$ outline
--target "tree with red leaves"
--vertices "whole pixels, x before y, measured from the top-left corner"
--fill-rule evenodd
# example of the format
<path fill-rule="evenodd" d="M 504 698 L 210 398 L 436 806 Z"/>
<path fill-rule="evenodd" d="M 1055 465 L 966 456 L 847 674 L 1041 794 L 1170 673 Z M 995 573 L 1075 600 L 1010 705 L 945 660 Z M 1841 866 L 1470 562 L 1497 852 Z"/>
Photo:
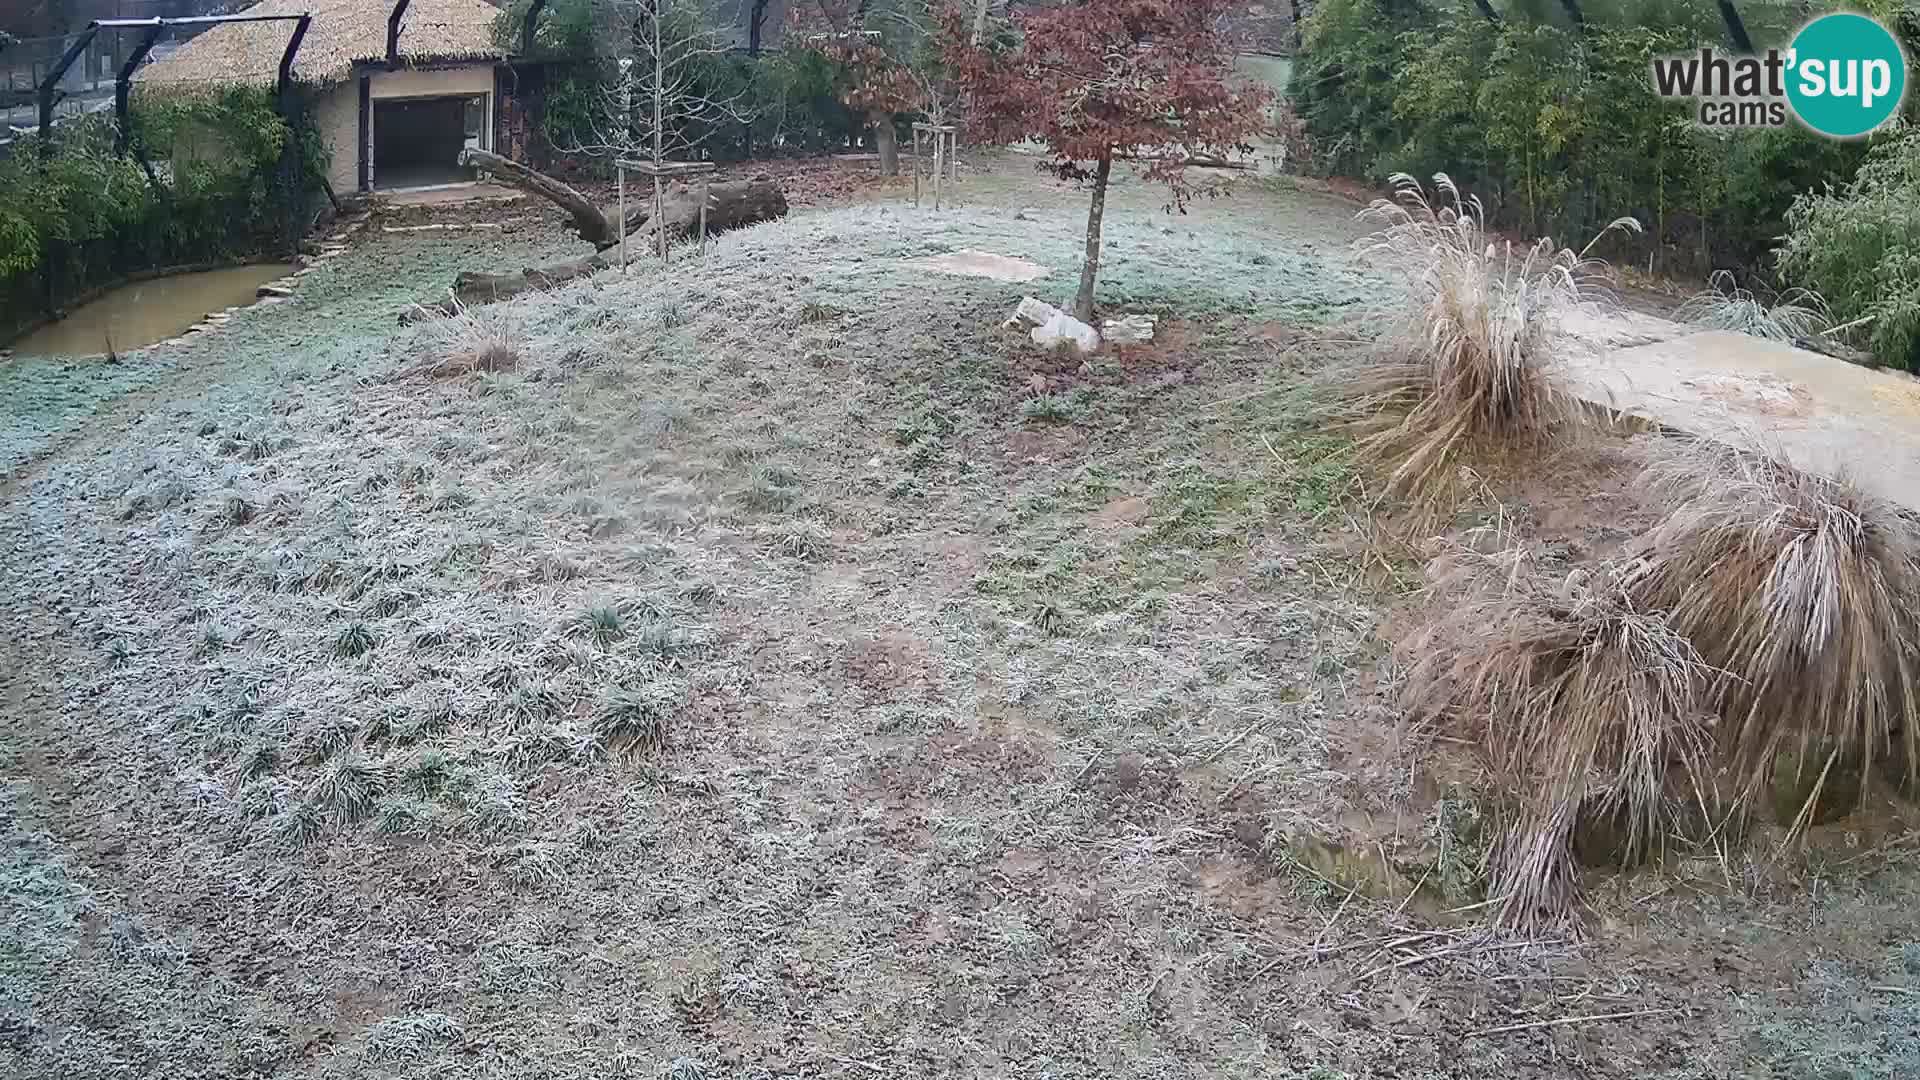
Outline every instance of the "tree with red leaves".
<path fill-rule="evenodd" d="M 1093 181 L 1085 259 L 1074 313 L 1084 321 L 1091 321 L 1107 190 L 1116 156 L 1143 161 L 1147 179 L 1167 184 L 1171 192 L 1170 209 L 1182 209 L 1195 190 L 1184 175 L 1187 160 L 1248 151 L 1247 141 L 1265 127 L 1270 90 L 1240 83 L 1233 70 L 1233 46 L 1223 18 L 1242 6 L 1234 0 L 1079 0 L 1054 7 L 1022 10 L 1013 17 L 1018 43 L 1010 48 L 973 44 L 971 23 L 958 8 L 949 8 L 943 27 L 948 66 L 971 99 L 969 133 L 990 142 L 1011 143 L 1032 137 L 1049 149 L 1048 168 L 1064 178 Z"/>
<path fill-rule="evenodd" d="M 884 175 L 899 176 L 896 122 L 899 114 L 927 110 L 933 95 L 932 78 L 926 70 L 929 60 L 925 49 L 934 29 L 928 0 L 797 0 L 789 12 L 793 30 L 808 46 L 818 50 L 837 68 L 836 93 L 841 101 L 856 112 L 866 114 Z"/>

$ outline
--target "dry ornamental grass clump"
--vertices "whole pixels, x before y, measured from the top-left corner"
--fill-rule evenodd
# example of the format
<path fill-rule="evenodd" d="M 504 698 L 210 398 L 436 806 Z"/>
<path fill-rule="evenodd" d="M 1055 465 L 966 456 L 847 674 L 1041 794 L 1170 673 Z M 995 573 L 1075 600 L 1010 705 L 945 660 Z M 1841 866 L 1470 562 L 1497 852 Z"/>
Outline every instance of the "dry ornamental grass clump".
<path fill-rule="evenodd" d="M 1714 701 L 1723 720 L 1717 741 L 1746 802 L 1767 785 L 1783 752 L 1819 772 L 1794 824 L 1806 824 L 1835 766 L 1860 773 L 1865 791 L 1876 766 L 1891 754 L 1912 783 L 1920 749 L 1920 523 L 1913 515 L 1850 484 L 1803 472 L 1773 457 L 1701 440 L 1680 443 L 1648 469 L 1648 486 L 1670 506 L 1670 514 L 1638 543 L 1630 590 L 1639 602 L 1660 608 L 1722 673 L 1714 685 Z"/>
<path fill-rule="evenodd" d="M 474 373 L 495 374 L 517 370 L 527 343 L 524 329 L 515 310 L 508 305 L 493 305 L 474 308 L 456 303 L 453 314 L 431 320 L 427 334 L 430 358 L 397 371 L 390 377 L 397 380 L 417 377 L 448 378 Z"/>
<path fill-rule="evenodd" d="M 1712 329 L 1729 331 L 1773 341 L 1786 342 L 1819 337 L 1834 325 L 1828 306 L 1818 294 L 1805 289 L 1793 289 L 1779 295 L 1770 304 L 1751 290 L 1740 286 L 1731 271 L 1721 270 L 1711 276 L 1708 289 L 1689 298 L 1675 313 L 1676 320 Z"/>
<path fill-rule="evenodd" d="M 1790 769 L 1791 804 L 1775 809 L 1795 831 L 1816 821 L 1816 805 L 1867 794 L 1877 767 L 1911 786 L 1920 767 L 1920 520 L 1844 481 L 1804 473 L 1774 456 L 1688 439 L 1657 455 L 1645 482 L 1670 513 L 1617 560 L 1552 582 L 1516 548 L 1491 555 L 1454 547 L 1431 564 L 1429 598 L 1442 614 L 1410 644 L 1416 657 L 1405 687 L 1410 714 L 1419 723 L 1441 723 L 1479 747 L 1507 809 L 1508 827 L 1490 856 L 1490 877 L 1502 925 L 1530 931 L 1560 919 L 1572 908 L 1581 840 L 1601 836 L 1608 858 L 1631 865 L 1671 838 L 1715 832 L 1782 788 L 1780 771 Z"/>
<path fill-rule="evenodd" d="M 1359 455 L 1387 475 L 1387 492 L 1431 514 L 1456 500 L 1462 463 L 1546 446 L 1576 428 L 1583 416 L 1578 403 L 1556 386 L 1549 369 L 1559 345 L 1561 314 L 1576 305 L 1600 298 L 1604 263 L 1573 251 L 1543 239 L 1525 247 L 1491 237 L 1479 199 L 1463 196 L 1447 174 L 1436 174 L 1437 207 L 1412 175 L 1394 175 L 1394 197 L 1378 199 L 1359 216 L 1381 227 L 1357 246 L 1361 257 L 1404 276 L 1412 286 L 1412 303 L 1356 357 L 1340 361 L 1326 376 L 1334 414 L 1359 433 Z M 1622 217 L 1601 234 L 1641 228 L 1636 220 Z"/>
<path fill-rule="evenodd" d="M 1419 723 L 1442 723 L 1478 742 L 1509 806 L 1509 823 L 1491 856 L 1490 876 L 1502 925 L 1534 931 L 1569 911 L 1576 882 L 1575 831 L 1591 824 L 1617 833 L 1616 853 L 1626 862 L 1641 859 L 1684 823 L 1691 806 L 1704 805 L 1710 780 L 1708 692 L 1715 674 L 1689 641 L 1661 615 L 1638 606 L 1613 566 L 1550 581 L 1517 548 L 1489 556 L 1459 547 L 1434 560 L 1430 594 L 1445 613 L 1411 645 L 1417 657 L 1405 687 L 1411 716 Z"/>

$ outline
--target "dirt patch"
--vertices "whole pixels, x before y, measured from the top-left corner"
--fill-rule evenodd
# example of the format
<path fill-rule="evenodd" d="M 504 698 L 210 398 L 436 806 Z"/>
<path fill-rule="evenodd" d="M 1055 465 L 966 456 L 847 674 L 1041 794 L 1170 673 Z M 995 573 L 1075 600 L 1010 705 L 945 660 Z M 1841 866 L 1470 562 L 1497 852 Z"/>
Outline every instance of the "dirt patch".
<path fill-rule="evenodd" d="M 1093 515 L 1093 524 L 1104 532 L 1130 531 L 1145 522 L 1151 512 L 1150 503 L 1145 499 L 1135 496 L 1116 498 Z"/>
<path fill-rule="evenodd" d="M 855 640 L 848 648 L 845 657 L 845 678 L 866 691 L 870 699 L 886 701 L 920 698 L 935 684 L 924 646 L 902 633 Z"/>
<path fill-rule="evenodd" d="M 906 265 L 948 274 L 984 278 L 998 281 L 1022 283 L 1034 281 L 1047 276 L 1049 272 L 1047 268 L 1029 260 L 970 249 L 908 261 Z"/>
<path fill-rule="evenodd" d="M 1649 502 L 1640 478 L 1658 444 L 1659 436 L 1594 434 L 1583 443 L 1528 464 L 1519 464 L 1491 475 L 1490 482 L 1501 513 L 1481 519 L 1487 524 L 1515 529 L 1521 537 L 1557 547 L 1558 557 L 1569 562 L 1608 558 L 1618 553 L 1625 542 L 1658 520 L 1659 508 Z"/>

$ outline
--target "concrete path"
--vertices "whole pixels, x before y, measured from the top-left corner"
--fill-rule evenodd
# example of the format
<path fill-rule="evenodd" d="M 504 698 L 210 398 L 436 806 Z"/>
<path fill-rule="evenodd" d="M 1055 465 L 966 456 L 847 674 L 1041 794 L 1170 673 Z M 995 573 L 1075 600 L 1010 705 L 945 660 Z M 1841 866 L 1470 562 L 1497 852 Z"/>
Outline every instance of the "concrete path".
<path fill-rule="evenodd" d="M 1603 320 L 1582 314 L 1564 321 L 1564 330 L 1589 346 L 1563 364 L 1562 375 L 1583 399 L 1692 433 L 1779 452 L 1802 469 L 1833 477 L 1848 477 L 1867 490 L 1920 512 L 1920 380 L 1900 373 L 1872 370 L 1813 352 L 1734 333 L 1694 330 L 1684 325 L 1639 315 Z"/>

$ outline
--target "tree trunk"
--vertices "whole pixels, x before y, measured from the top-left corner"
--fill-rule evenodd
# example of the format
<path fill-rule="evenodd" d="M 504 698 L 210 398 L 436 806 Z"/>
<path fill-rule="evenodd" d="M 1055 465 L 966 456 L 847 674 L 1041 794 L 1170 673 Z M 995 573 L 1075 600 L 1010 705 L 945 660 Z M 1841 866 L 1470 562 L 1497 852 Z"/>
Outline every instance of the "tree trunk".
<path fill-rule="evenodd" d="M 1085 258 L 1078 295 L 1075 304 L 1075 315 L 1083 322 L 1091 324 L 1093 315 L 1093 302 L 1100 261 L 1102 226 L 1107 192 L 1112 169 L 1113 154 L 1110 149 L 1103 153 L 1097 165 L 1094 177 L 1094 185 L 1086 234 Z"/>
<path fill-rule="evenodd" d="M 1291 21 L 1292 41 L 1297 54 L 1303 47 L 1302 13 L 1300 0 L 1291 0 Z"/>
<path fill-rule="evenodd" d="M 1718 5 L 1730 39 L 1735 49 L 1744 54 L 1752 54 L 1755 50 L 1752 42 L 1733 0 L 1719 0 Z"/>
<path fill-rule="evenodd" d="M 748 19 L 748 57 L 757 64 L 762 54 L 764 30 L 768 7 L 771 0 L 753 0 Z M 745 158 L 751 160 L 754 156 L 754 120 L 750 117 L 742 121 L 742 134 Z"/>
<path fill-rule="evenodd" d="M 770 0 L 754 0 L 749 17 L 749 34 L 748 49 L 750 58 L 757 59 L 761 56 L 763 45 L 763 32 Z"/>
<path fill-rule="evenodd" d="M 598 254 L 538 268 L 528 268 L 512 274 L 495 274 L 484 272 L 462 272 L 457 275 L 453 289 L 453 302 L 442 306 L 439 310 L 451 312 L 455 304 L 462 306 L 476 306 L 508 299 L 528 292 L 543 291 L 612 266 L 613 262 L 604 254 Z"/>
<path fill-rule="evenodd" d="M 977 0 L 971 38 L 971 45 L 978 47 L 984 37 L 992 0 Z M 1295 0 L 1296 11 L 1299 0 Z"/>
<path fill-rule="evenodd" d="M 610 223 L 613 219 L 607 216 L 584 195 L 567 185 L 515 161 L 487 151 L 469 148 L 459 154 L 459 164 L 479 168 L 514 186 L 555 203 L 572 216 L 574 228 L 582 238 L 603 250 L 618 243 L 618 236 Z"/>
<path fill-rule="evenodd" d="M 461 163 L 476 166 L 520 189 L 550 200 L 571 214 L 576 232 L 602 252 L 618 245 L 622 231 L 618 207 L 598 209 L 587 197 L 565 184 L 521 164 L 489 152 L 470 149 L 462 152 Z M 780 186 L 770 180 L 752 180 L 714 183 L 709 185 L 706 230 L 709 235 L 784 217 L 790 209 Z M 630 235 L 645 231 L 651 236 L 663 229 L 668 239 L 690 238 L 700 231 L 700 202 L 697 190 L 681 190 L 668 195 L 655 223 L 652 207 L 642 208 L 625 224 L 624 232 Z"/>
<path fill-rule="evenodd" d="M 1579 33 L 1584 34 L 1586 30 L 1586 22 L 1583 11 L 1578 0 L 1559 0 L 1562 6 L 1575 30 Z"/>
<path fill-rule="evenodd" d="M 1490 0 L 1473 0 L 1476 7 L 1486 20 L 1497 25 L 1501 20 L 1496 11 L 1492 8 Z"/>
<path fill-rule="evenodd" d="M 874 140 L 882 174 L 888 177 L 896 177 L 900 175 L 897 135 L 892 114 L 873 110 L 869 115 L 874 131 Z"/>

